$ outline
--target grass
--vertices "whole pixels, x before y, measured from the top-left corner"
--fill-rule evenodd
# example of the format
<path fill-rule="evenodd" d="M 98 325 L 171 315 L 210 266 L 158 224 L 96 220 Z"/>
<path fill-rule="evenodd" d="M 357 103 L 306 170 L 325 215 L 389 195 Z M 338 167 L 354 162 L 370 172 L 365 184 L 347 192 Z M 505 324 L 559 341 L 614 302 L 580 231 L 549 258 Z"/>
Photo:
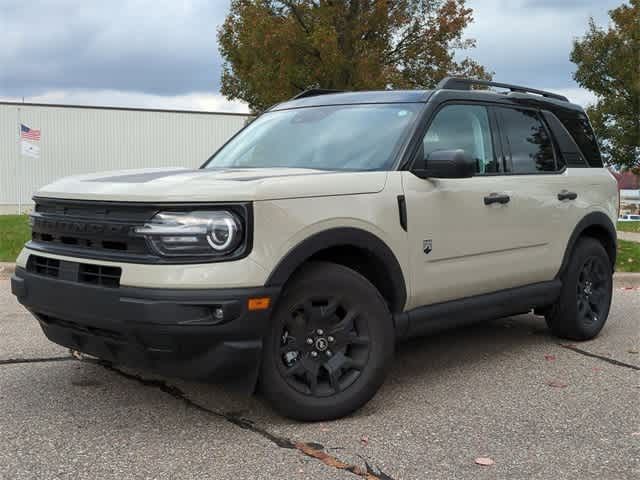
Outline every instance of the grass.
<path fill-rule="evenodd" d="M 25 215 L 0 215 L 0 261 L 7 262 L 13 262 L 30 236 L 30 232 L 28 222 L 28 217 Z"/>
<path fill-rule="evenodd" d="M 621 272 L 640 272 L 640 243 L 622 240 L 618 240 L 618 250 L 616 271 Z"/>
<path fill-rule="evenodd" d="M 640 222 L 618 222 L 617 224 L 617 228 L 619 231 L 630 232 L 635 232 L 640 233 Z"/>
<path fill-rule="evenodd" d="M 27 215 L 0 215 L 0 261 L 9 262 L 13 262 L 16 258 L 23 246 L 30 236 L 28 221 Z M 616 270 L 622 272 L 640 272 L 640 243 L 620 240 L 618 242 L 618 258 Z M 625 231 L 636 231 L 640 232 L 640 222 L 622 222 L 617 224 L 619 229 Z M 631 226 L 635 230 L 626 230 L 620 225 Z"/>

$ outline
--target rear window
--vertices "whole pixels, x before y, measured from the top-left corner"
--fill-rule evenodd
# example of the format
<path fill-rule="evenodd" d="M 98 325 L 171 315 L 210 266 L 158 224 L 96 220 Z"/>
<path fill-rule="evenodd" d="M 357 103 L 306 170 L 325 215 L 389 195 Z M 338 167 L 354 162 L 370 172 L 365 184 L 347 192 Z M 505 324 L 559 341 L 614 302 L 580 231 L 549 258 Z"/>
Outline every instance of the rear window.
<path fill-rule="evenodd" d="M 511 172 L 518 174 L 522 174 L 555 171 L 556 167 L 554 152 L 551 139 L 537 112 L 528 110 L 519 110 L 508 108 L 501 108 L 502 122 L 502 128 L 507 140 L 511 161 Z"/>
<path fill-rule="evenodd" d="M 596 137 L 591 126 L 587 116 L 581 112 L 569 112 L 557 111 L 556 114 L 578 145 L 582 153 L 591 167 L 599 168 L 603 166 L 602 160 L 599 149 Z"/>

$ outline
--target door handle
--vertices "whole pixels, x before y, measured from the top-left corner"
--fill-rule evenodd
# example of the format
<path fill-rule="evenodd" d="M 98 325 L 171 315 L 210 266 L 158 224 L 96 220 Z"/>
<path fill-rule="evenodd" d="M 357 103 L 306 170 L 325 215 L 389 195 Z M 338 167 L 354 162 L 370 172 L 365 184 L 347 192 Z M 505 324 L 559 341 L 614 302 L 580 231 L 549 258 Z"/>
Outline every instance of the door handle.
<path fill-rule="evenodd" d="M 491 193 L 489 196 L 485 196 L 484 199 L 484 204 L 486 205 L 490 205 L 496 203 L 503 204 L 507 204 L 510 200 L 510 196 L 506 194 Z"/>
<path fill-rule="evenodd" d="M 557 197 L 559 201 L 568 200 L 574 200 L 578 197 L 577 193 L 568 191 L 566 190 L 562 190 L 562 191 L 558 193 Z"/>

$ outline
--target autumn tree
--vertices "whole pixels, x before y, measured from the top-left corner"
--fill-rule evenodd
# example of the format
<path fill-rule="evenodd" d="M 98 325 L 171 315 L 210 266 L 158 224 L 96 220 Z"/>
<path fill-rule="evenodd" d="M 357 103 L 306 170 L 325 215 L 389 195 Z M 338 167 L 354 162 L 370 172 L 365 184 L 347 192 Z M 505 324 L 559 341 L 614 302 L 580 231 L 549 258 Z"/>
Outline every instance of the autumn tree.
<path fill-rule="evenodd" d="M 460 52 L 475 47 L 475 40 L 463 38 L 463 31 L 472 20 L 472 10 L 465 5 L 465 0 L 307 0 L 276 1 L 270 0 L 232 0 L 229 14 L 218 32 L 220 51 L 224 60 L 221 92 L 229 98 L 247 101 L 251 108 L 259 111 L 309 88 L 322 88 L 348 90 L 399 88 L 431 88 L 446 75 L 462 75 L 480 78 L 490 78 L 489 72 L 470 58 L 460 58 Z"/>
<path fill-rule="evenodd" d="M 612 21 L 606 29 L 599 28 L 591 18 L 585 37 L 574 42 L 571 60 L 578 65 L 574 77 L 581 86 L 594 92 L 597 97 L 596 103 L 587 110 L 601 142 L 601 149 L 608 162 L 619 166 L 640 170 L 640 0 L 630 0 L 630 4 L 625 4 L 609 12 Z"/>

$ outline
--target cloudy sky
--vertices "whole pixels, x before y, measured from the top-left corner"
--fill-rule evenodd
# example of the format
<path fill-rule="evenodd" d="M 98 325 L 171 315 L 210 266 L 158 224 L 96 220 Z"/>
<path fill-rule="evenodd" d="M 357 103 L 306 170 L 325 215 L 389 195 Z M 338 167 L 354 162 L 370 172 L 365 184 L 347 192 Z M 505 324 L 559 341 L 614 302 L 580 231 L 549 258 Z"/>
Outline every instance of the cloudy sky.
<path fill-rule="evenodd" d="M 230 0 L 4 0 L 0 0 L 0 31 L 3 37 L 0 52 L 0 99 L 37 102 L 189 109 L 217 111 L 247 111 L 246 106 L 239 102 L 230 102 L 219 94 L 220 60 L 216 43 L 216 31 L 226 14 Z M 608 22 L 607 11 L 621 4 L 623 0 L 467 0 L 474 11 L 475 21 L 466 34 L 476 39 L 479 46 L 468 54 L 495 72 L 496 81 L 519 83 L 564 93 L 574 101 L 586 105 L 592 98 L 591 94 L 579 88 L 572 80 L 573 65 L 568 59 L 573 39 L 583 35 L 590 15 L 602 26 Z"/>

